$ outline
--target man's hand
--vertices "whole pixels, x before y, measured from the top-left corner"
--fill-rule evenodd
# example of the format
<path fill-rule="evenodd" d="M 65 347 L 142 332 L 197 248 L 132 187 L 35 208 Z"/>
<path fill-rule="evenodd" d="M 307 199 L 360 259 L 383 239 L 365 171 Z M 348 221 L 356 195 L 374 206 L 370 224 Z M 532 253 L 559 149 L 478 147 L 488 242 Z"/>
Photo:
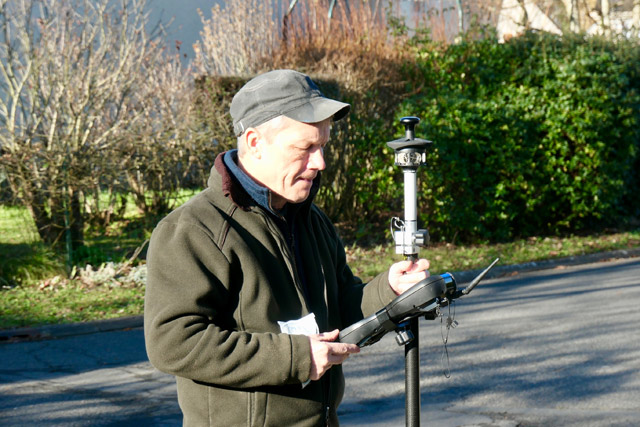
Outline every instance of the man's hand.
<path fill-rule="evenodd" d="M 309 336 L 311 347 L 311 365 L 310 380 L 317 380 L 321 378 L 331 366 L 343 363 L 351 353 L 357 353 L 361 350 L 356 344 L 338 343 L 333 342 L 339 337 L 339 330 L 336 329 L 330 332 L 323 333 Z"/>
<path fill-rule="evenodd" d="M 398 296 L 420 281 L 430 276 L 428 269 L 430 265 L 428 260 L 424 259 L 420 259 L 416 262 L 408 261 L 401 261 L 392 265 L 389 270 L 389 285 Z"/>

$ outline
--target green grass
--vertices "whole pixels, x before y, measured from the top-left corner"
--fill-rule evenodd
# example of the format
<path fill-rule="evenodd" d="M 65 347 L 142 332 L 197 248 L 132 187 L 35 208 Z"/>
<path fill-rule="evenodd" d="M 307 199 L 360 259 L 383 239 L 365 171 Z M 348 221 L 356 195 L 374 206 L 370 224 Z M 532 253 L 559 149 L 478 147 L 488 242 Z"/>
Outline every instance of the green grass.
<path fill-rule="evenodd" d="M 0 235 L 0 242 L 5 243 L 30 244 L 40 241 L 35 225 L 25 208 L 13 206 L 0 206 Z"/>
<path fill-rule="evenodd" d="M 431 264 L 430 271 L 436 273 L 460 271 L 483 268 L 496 258 L 500 258 L 500 265 L 508 265 L 602 252 L 640 247 L 640 230 L 584 236 L 554 237 L 535 237 L 527 239 L 522 239 L 507 243 L 476 245 L 466 245 L 436 244 L 421 250 L 420 256 L 429 259 Z M 353 245 L 347 248 L 348 261 L 354 272 L 365 280 L 372 278 L 381 271 L 380 267 L 402 259 L 402 255 L 395 255 L 395 249 L 390 245 L 380 245 L 367 250 Z"/>
<path fill-rule="evenodd" d="M 75 256 L 78 270 L 73 279 L 68 278 L 63 257 L 40 243 L 32 222 L 23 208 L 0 206 L 0 325 L 0 329 L 16 327 L 88 321 L 143 314 L 144 280 L 129 283 L 118 277 L 83 276 L 81 268 L 88 264 L 98 267 L 111 260 L 120 266 L 147 239 L 156 220 L 129 215 L 124 219 L 105 229 L 89 229 L 86 235 L 86 248 Z M 640 230 L 584 236 L 532 238 L 502 244 L 467 245 L 436 244 L 422 250 L 420 255 L 430 260 L 432 273 L 452 272 L 484 267 L 497 256 L 501 258 L 500 265 L 505 265 L 621 249 L 640 248 Z M 355 273 L 367 281 L 403 257 L 395 254 L 391 241 L 388 243 L 363 247 L 350 244 L 346 249 L 349 263 Z"/>
<path fill-rule="evenodd" d="M 1 206 L 0 211 L 0 286 L 7 287 L 26 282 L 31 283 L 64 272 L 63 260 L 58 255 L 41 243 L 37 231 L 33 222 L 25 209 L 11 206 Z"/>
<path fill-rule="evenodd" d="M 117 280 L 89 281 L 77 274 L 70 281 L 64 256 L 41 243 L 32 220 L 24 208 L 0 205 L 0 329 L 16 327 L 75 322 L 112 318 L 142 313 L 144 288 L 127 283 L 121 286 Z M 90 228 L 85 235 L 85 246 L 73 254 L 78 269 L 88 264 L 97 267 L 109 261 L 124 263 L 149 236 L 153 224 L 144 217 L 127 214 L 124 219 L 107 228 Z"/>
<path fill-rule="evenodd" d="M 89 321 L 99 319 L 106 319 L 141 314 L 143 310 L 143 304 L 144 292 L 143 288 L 121 288 L 99 287 L 92 289 L 87 289 L 74 282 L 63 287 L 41 288 L 35 285 L 29 286 L 22 286 L 3 290 L 0 294 L 0 310 L 2 317 L 0 324 L 0 329 L 16 327 Z"/>

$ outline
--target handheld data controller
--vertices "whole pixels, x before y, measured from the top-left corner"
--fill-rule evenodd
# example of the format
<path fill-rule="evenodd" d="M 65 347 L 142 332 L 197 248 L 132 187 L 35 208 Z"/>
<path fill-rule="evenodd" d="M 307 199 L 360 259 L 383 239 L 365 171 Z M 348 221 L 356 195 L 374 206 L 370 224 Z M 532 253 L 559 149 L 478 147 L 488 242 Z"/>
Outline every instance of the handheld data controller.
<path fill-rule="evenodd" d="M 435 319 L 438 307 L 447 306 L 451 301 L 470 293 L 500 259 L 496 259 L 462 290 L 458 290 L 456 281 L 453 275 L 448 273 L 429 277 L 419 282 L 397 297 L 376 313 L 340 331 L 339 342 L 356 344 L 360 347 L 368 346 L 377 342 L 387 333 L 393 331 L 397 332 L 396 340 L 399 345 L 404 345 L 414 337 L 408 335 L 405 326 L 406 322 L 417 317 L 424 316 L 428 319 Z"/>

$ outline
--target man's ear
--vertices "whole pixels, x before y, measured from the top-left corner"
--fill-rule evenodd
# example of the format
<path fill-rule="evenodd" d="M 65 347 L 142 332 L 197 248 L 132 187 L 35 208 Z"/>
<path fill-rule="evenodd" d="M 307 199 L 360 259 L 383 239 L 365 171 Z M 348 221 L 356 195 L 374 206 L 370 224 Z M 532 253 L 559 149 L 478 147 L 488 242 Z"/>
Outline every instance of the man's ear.
<path fill-rule="evenodd" d="M 259 131 L 254 128 L 248 128 L 245 132 L 244 142 L 246 145 L 246 152 L 254 158 L 259 159 L 261 158 L 263 145 L 263 140 L 261 135 Z"/>

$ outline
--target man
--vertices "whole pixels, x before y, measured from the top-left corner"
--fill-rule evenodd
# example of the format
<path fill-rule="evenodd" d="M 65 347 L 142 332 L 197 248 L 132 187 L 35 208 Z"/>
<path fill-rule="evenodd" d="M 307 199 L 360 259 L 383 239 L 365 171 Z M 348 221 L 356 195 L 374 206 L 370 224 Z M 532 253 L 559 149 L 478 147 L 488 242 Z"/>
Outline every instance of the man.
<path fill-rule="evenodd" d="M 237 149 L 217 156 L 208 183 L 208 188 L 162 220 L 153 232 L 148 255 L 148 280 L 145 299 L 145 336 L 148 355 L 154 366 L 177 377 L 178 398 L 186 426 L 303 426 L 338 425 L 336 410 L 343 396 L 344 380 L 340 364 L 352 353 L 360 351 L 356 345 L 336 342 L 339 330 L 372 313 L 417 282 L 428 276 L 428 260 L 398 262 L 365 286 L 348 268 L 344 249 L 333 225 L 312 201 L 318 189 L 320 172 L 325 168 L 323 149 L 329 142 L 331 121 L 343 119 L 351 106 L 324 97 L 309 77 L 291 70 L 275 70 L 252 79 L 235 95 L 230 108 L 238 143 Z"/>

